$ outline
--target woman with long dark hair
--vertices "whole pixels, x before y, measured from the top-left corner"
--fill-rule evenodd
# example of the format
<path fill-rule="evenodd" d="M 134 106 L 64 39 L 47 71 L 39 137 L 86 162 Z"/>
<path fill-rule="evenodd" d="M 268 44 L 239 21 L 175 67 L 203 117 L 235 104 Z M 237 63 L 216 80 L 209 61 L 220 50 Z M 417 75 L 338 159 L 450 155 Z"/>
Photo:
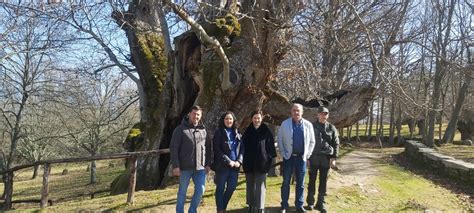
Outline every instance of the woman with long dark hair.
<path fill-rule="evenodd" d="M 276 157 L 276 151 L 274 143 L 274 136 L 266 124 L 262 122 L 263 118 L 263 112 L 260 110 L 255 110 L 251 115 L 252 123 L 247 128 L 242 138 L 245 154 L 243 160 L 243 167 L 246 177 L 246 182 L 247 186 L 246 190 L 247 196 L 247 203 L 249 206 L 249 213 L 258 212 L 264 212 L 265 204 L 266 182 L 267 174 L 271 167 L 272 163 L 272 159 Z"/>
<path fill-rule="evenodd" d="M 215 197 L 217 209 L 217 212 L 225 212 L 230 199 L 237 186 L 238 172 L 243 160 L 243 146 L 241 142 L 241 136 L 239 133 L 236 118 L 233 112 L 227 111 L 220 117 L 218 129 L 215 131 L 213 140 L 214 156 L 214 160 L 212 168 L 215 172 L 215 180 L 216 186 Z"/>

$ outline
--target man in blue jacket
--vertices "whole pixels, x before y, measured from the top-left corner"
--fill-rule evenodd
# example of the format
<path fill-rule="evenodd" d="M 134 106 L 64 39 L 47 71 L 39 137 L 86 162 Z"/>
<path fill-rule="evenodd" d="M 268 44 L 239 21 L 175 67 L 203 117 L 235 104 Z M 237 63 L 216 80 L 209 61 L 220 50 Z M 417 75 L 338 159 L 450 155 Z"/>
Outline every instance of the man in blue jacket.
<path fill-rule="evenodd" d="M 294 103 L 291 109 L 291 117 L 282 122 L 277 135 L 277 140 L 280 153 L 283 158 L 283 182 L 281 188 L 281 212 L 285 213 L 289 206 L 288 203 L 290 187 L 290 182 L 293 172 L 295 172 L 296 188 L 295 204 L 297 212 L 306 212 L 303 206 L 304 200 L 303 194 L 304 190 L 304 178 L 306 171 L 306 161 L 311 156 L 315 143 L 315 139 L 313 125 L 307 120 L 302 117 L 303 113 L 303 106 L 300 104 Z"/>

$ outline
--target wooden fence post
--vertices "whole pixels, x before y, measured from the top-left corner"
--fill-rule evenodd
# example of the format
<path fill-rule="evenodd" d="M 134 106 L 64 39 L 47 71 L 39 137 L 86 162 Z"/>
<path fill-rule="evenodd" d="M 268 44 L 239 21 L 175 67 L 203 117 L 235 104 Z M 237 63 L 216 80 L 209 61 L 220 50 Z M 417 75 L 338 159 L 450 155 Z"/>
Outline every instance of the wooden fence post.
<path fill-rule="evenodd" d="M 43 208 L 48 206 L 49 185 L 49 176 L 51 169 L 49 162 L 48 164 L 47 162 L 44 166 L 43 182 L 43 186 L 41 196 L 40 207 Z"/>
<path fill-rule="evenodd" d="M 130 176 L 128 192 L 127 203 L 132 204 L 133 204 L 133 201 L 136 184 L 136 176 L 137 160 L 137 156 L 131 156 L 130 159 Z"/>
<path fill-rule="evenodd" d="M 2 209 L 6 211 L 11 209 L 12 208 L 12 204 L 13 186 L 13 177 L 14 173 L 12 172 L 8 172 L 8 173 L 4 175 L 8 176 L 6 178 L 5 192 L 4 208 Z"/>

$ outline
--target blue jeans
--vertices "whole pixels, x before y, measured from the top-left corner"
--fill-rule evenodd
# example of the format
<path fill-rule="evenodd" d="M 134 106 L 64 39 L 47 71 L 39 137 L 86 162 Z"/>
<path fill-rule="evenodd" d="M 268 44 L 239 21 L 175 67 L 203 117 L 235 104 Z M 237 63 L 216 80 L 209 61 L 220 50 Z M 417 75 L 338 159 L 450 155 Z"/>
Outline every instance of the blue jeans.
<path fill-rule="evenodd" d="M 216 172 L 215 181 L 216 186 L 215 197 L 216 202 L 217 210 L 226 210 L 229 201 L 231 197 L 237 186 L 238 176 L 238 170 L 234 169 L 224 169 L 226 170 Z"/>
<path fill-rule="evenodd" d="M 176 213 L 184 213 L 184 205 L 186 198 L 187 189 L 191 178 L 192 178 L 195 186 L 194 192 L 188 212 L 191 213 L 196 213 L 205 189 L 206 170 L 181 170 L 180 174 L 179 187 L 177 198 Z"/>
<path fill-rule="evenodd" d="M 304 178 L 306 171 L 306 162 L 301 155 L 296 156 L 291 156 L 291 158 L 287 160 L 283 159 L 283 182 L 281 188 L 281 207 L 287 210 L 289 206 L 288 202 L 290 190 L 290 183 L 293 172 L 295 172 L 296 187 L 295 206 L 298 207 L 303 207 L 304 199 L 303 195 L 304 189 Z"/>

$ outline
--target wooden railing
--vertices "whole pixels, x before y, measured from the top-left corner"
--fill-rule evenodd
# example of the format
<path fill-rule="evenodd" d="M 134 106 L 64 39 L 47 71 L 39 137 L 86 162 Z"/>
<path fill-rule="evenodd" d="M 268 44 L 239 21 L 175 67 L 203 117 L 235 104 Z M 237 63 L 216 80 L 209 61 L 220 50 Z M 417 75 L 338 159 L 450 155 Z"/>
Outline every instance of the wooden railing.
<path fill-rule="evenodd" d="M 40 207 L 43 208 L 48 205 L 48 201 L 51 203 L 48 199 L 49 191 L 49 176 L 51 169 L 52 164 L 64 163 L 81 162 L 86 162 L 100 160 L 121 159 L 125 158 L 129 160 L 131 168 L 129 169 L 130 175 L 128 190 L 127 203 L 133 204 L 133 201 L 136 183 L 137 156 L 153 155 L 157 155 L 169 153 L 171 151 L 168 149 L 161 149 L 159 150 L 133 152 L 119 153 L 115 154 L 103 155 L 84 157 L 48 160 L 38 161 L 33 163 L 22 165 L 16 166 L 8 170 L 0 172 L 0 175 L 6 175 L 5 195 L 4 206 L 3 210 L 10 210 L 12 206 L 13 182 L 14 172 L 23 169 L 40 165 L 43 165 L 44 171 L 43 176 L 42 193 L 41 191 Z"/>

